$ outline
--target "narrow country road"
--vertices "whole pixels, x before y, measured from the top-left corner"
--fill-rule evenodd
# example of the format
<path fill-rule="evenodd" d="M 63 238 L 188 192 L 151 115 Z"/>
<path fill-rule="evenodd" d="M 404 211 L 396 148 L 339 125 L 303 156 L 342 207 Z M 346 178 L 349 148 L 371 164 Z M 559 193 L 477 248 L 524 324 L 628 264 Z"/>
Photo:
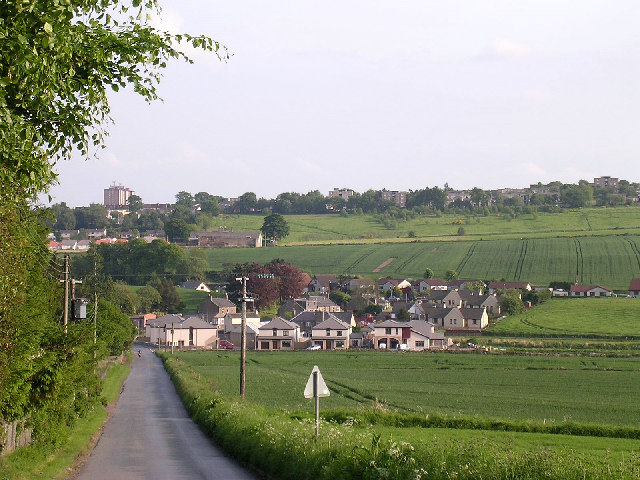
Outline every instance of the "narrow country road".
<path fill-rule="evenodd" d="M 75 478 L 79 480 L 120 480 L 139 479 L 160 480 L 191 479 L 247 480 L 256 478 L 227 457 L 208 439 L 190 419 L 159 359 L 147 348 L 142 348 L 142 357 L 135 356 L 131 372 L 124 385 L 123 392 L 94 450 Z"/>

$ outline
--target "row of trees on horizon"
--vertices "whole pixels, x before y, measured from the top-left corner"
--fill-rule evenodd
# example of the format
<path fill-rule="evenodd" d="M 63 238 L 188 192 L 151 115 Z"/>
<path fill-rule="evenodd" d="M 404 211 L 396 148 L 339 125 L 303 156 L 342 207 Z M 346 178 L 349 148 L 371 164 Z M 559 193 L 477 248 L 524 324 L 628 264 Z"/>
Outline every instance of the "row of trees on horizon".
<path fill-rule="evenodd" d="M 513 215 L 541 212 L 560 212 L 567 208 L 577 208 L 593 206 L 616 206 L 634 203 L 640 184 L 621 180 L 618 187 L 596 187 L 583 179 L 577 184 L 563 184 L 557 181 L 543 186 L 549 193 L 531 195 L 527 204 L 520 196 L 505 197 L 496 192 L 486 191 L 476 187 L 470 190 L 468 200 L 456 200 L 447 204 L 448 186 L 419 189 L 408 193 L 406 208 L 400 208 L 391 201 L 382 199 L 382 191 L 369 190 L 350 196 L 347 201 L 340 197 L 326 197 L 317 190 L 302 194 L 291 192 L 280 193 L 275 199 L 258 198 L 254 192 L 245 192 L 230 206 L 226 198 L 199 191 L 194 195 L 185 191 L 178 192 L 170 209 L 165 213 L 145 208 L 142 198 L 133 194 L 129 201 L 130 216 L 114 212 L 108 217 L 108 210 L 102 204 L 92 204 L 87 207 L 70 208 L 64 203 L 54 204 L 51 209 L 52 215 L 45 223 L 54 231 L 81 229 L 107 228 L 114 234 L 119 231 L 145 232 L 163 230 L 170 239 L 184 239 L 190 231 L 211 229 L 216 226 L 214 219 L 220 214 L 253 214 L 258 215 L 283 214 L 324 214 L 359 215 L 368 214 L 377 215 L 379 220 L 388 228 L 394 228 L 396 220 L 405 220 L 419 214 L 463 213 L 487 215 L 493 213 Z"/>

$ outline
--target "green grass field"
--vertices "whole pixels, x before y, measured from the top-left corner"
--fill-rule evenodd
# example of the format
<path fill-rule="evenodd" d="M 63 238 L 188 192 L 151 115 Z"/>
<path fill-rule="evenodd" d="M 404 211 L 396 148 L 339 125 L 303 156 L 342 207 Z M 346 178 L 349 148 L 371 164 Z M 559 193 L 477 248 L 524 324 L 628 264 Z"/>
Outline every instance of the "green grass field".
<path fill-rule="evenodd" d="M 437 277 L 443 278 L 447 270 L 456 270 L 461 278 L 490 280 L 527 281 L 537 285 L 548 285 L 550 281 L 578 282 L 582 284 L 599 284 L 615 290 L 627 290 L 631 278 L 640 277 L 640 236 L 607 236 L 609 237 L 538 238 L 440 242 L 389 243 L 358 245 L 340 245 L 286 246 L 251 249 L 206 249 L 210 267 L 215 270 L 221 270 L 224 264 L 249 262 L 266 263 L 275 258 L 281 258 L 304 270 L 315 274 L 324 273 L 357 275 L 375 277 L 388 277 L 421 278 L 427 267 L 432 269 Z M 378 272 L 373 272 L 389 258 L 395 259 Z"/>
<path fill-rule="evenodd" d="M 313 365 L 318 365 L 332 393 L 330 397 L 321 401 L 324 409 L 369 409 L 379 406 L 396 412 L 472 416 L 522 421 L 527 420 L 550 423 L 571 422 L 617 426 L 637 426 L 640 421 L 639 393 L 640 381 L 640 358 L 540 357 L 467 354 L 401 354 L 389 352 L 249 352 L 247 364 L 247 400 L 270 409 L 311 412 L 314 404 L 301 395 Z M 238 395 L 238 375 L 239 355 L 235 352 L 189 352 L 179 354 L 179 358 L 214 385 L 221 394 L 232 397 Z"/>
<path fill-rule="evenodd" d="M 632 298 L 564 298 L 552 300 L 529 310 L 521 314 L 507 317 L 488 327 L 487 331 L 496 335 L 509 335 L 530 336 L 543 335 L 547 336 L 558 335 L 568 335 L 601 337 L 640 337 L 640 300 Z"/>
<path fill-rule="evenodd" d="M 522 215 L 514 218 L 508 218 L 502 215 L 475 216 L 448 214 L 439 216 L 433 215 L 425 215 L 404 221 L 399 220 L 395 228 L 389 229 L 370 215 L 342 217 L 336 214 L 318 215 L 285 215 L 291 229 L 290 235 L 284 240 L 286 244 L 346 242 L 412 241 L 408 234 L 412 231 L 417 239 L 447 239 L 457 236 L 459 227 L 464 226 L 466 238 L 508 238 L 562 236 L 606 235 L 628 233 L 637 235 L 640 231 L 640 209 L 632 207 L 600 208 L 582 209 L 554 214 L 542 213 Z M 222 226 L 238 231 L 259 231 L 263 221 L 263 215 L 221 215 L 216 219 L 215 228 Z"/>

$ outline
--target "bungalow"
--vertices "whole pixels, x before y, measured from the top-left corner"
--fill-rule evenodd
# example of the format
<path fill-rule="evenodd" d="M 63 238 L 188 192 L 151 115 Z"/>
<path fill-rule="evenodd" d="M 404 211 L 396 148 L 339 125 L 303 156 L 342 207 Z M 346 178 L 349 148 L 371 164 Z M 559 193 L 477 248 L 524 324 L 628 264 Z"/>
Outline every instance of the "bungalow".
<path fill-rule="evenodd" d="M 569 292 L 571 297 L 598 297 L 605 296 L 607 297 L 612 296 L 612 290 L 606 288 L 598 285 L 594 286 L 588 286 L 572 285 Z"/>
<path fill-rule="evenodd" d="M 407 322 L 401 322 L 394 320 L 389 320 L 375 325 L 374 338 L 375 336 L 374 348 L 379 349 L 397 349 L 401 344 L 405 344 L 413 351 L 422 351 L 436 348 L 441 349 L 446 348 L 449 344 L 451 340 L 445 338 L 444 334 L 435 332 L 435 325 L 423 320 L 414 320 Z"/>
<path fill-rule="evenodd" d="M 640 298 L 640 278 L 635 278 L 631 280 L 631 281 L 629 289 L 629 296 L 632 297 L 636 298 Z"/>
<path fill-rule="evenodd" d="M 464 324 L 460 330 L 476 331 L 479 332 L 488 326 L 489 320 L 486 308 L 474 308 L 464 307 L 460 309 L 464 319 Z"/>
<path fill-rule="evenodd" d="M 293 350 L 295 343 L 299 341 L 300 337 L 300 327 L 296 324 L 279 317 L 277 317 L 259 327 L 257 338 L 257 344 L 258 350 Z"/>
<path fill-rule="evenodd" d="M 60 242 L 61 244 L 60 249 L 63 250 L 76 250 L 77 248 L 77 240 L 68 240 L 64 239 Z"/>
<path fill-rule="evenodd" d="M 528 282 L 490 282 L 488 286 L 490 294 L 495 294 L 498 290 L 513 289 L 520 290 L 524 289 L 528 291 L 532 291 L 532 285 Z"/>
<path fill-rule="evenodd" d="M 185 281 L 185 282 L 181 284 L 181 288 L 185 289 L 192 290 L 207 292 L 211 292 L 210 288 L 203 282 L 199 281 Z"/>
<path fill-rule="evenodd" d="M 351 325 L 343 322 L 333 315 L 329 314 L 328 318 L 313 328 L 311 338 L 312 344 L 320 345 L 322 349 L 326 350 L 341 349 L 348 349 L 350 343 Z"/>

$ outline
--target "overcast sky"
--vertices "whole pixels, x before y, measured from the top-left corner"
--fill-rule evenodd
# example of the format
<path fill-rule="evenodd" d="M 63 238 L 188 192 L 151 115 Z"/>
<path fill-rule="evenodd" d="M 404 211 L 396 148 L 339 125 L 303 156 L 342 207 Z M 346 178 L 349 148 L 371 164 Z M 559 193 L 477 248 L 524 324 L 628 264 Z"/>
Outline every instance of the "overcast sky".
<path fill-rule="evenodd" d="M 164 101 L 148 105 L 129 91 L 112 95 L 112 113 L 116 123 L 99 158 L 86 161 L 79 158 L 59 164 L 60 184 L 52 189 L 53 201 L 75 206 L 102 203 L 104 190 L 114 181 L 134 190 L 146 202 L 173 202 L 177 191 L 205 192 L 230 198 L 251 190 L 261 197 L 271 198 L 284 191 L 306 192 L 317 189 L 326 195 L 331 188 L 407 190 L 448 184 L 453 188 L 525 187 L 532 183 L 558 180 L 569 183 L 604 175 L 640 182 L 640 3 L 636 0 L 370 0 L 278 1 L 160 0 L 163 10 L 161 26 L 174 32 L 203 33 L 226 45 L 233 57 L 222 63 L 212 54 L 195 53 L 195 65 L 176 62 L 166 69 L 159 91 Z"/>

